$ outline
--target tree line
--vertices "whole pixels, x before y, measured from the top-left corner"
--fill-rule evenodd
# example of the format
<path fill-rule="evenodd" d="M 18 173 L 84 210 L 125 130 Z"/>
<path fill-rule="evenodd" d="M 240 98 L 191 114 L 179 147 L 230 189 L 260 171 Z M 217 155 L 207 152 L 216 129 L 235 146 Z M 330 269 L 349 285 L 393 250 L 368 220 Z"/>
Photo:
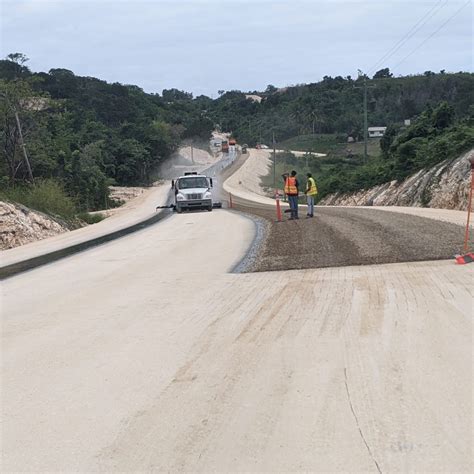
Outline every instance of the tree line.
<path fill-rule="evenodd" d="M 394 78 L 387 68 L 379 70 L 372 79 L 365 77 L 324 77 L 320 82 L 278 89 L 270 84 L 265 91 L 220 91 L 217 100 L 174 89 L 163 90 L 161 94 L 148 94 L 137 86 L 106 82 L 97 78 L 77 76 L 70 70 L 57 68 L 44 72 L 31 72 L 27 59 L 22 53 L 15 53 L 0 61 L 0 190 L 36 186 L 46 180 L 51 184 L 48 189 L 61 189 L 79 211 L 101 209 L 112 204 L 109 199 L 109 185 L 145 185 L 154 179 L 157 167 L 173 153 L 185 138 L 208 140 L 214 126 L 231 132 L 239 142 L 250 144 L 279 142 L 299 136 L 322 137 L 326 140 L 344 143 L 350 135 L 356 142 L 363 138 L 363 83 L 368 83 L 368 126 L 388 126 L 380 145 L 380 152 L 366 163 L 357 155 L 348 157 L 330 153 L 312 169 L 320 182 L 321 196 L 330 192 L 355 190 L 392 179 L 401 179 L 416 170 L 455 155 L 472 145 L 474 106 L 474 74 L 461 72 L 452 74 L 427 72 L 420 75 Z M 260 103 L 246 98 L 250 94 L 261 96 Z M 405 119 L 411 119 L 412 125 L 404 126 Z"/>
<path fill-rule="evenodd" d="M 52 69 L 48 72 L 32 72 L 27 65 L 28 58 L 17 52 L 0 61 L 0 183 L 2 188 L 31 185 L 42 180 L 55 180 L 72 199 L 79 210 L 101 209 L 110 204 L 108 187 L 113 184 L 127 186 L 148 184 L 158 166 L 175 151 L 183 139 L 190 138 L 208 139 L 213 126 L 212 121 L 202 113 L 203 108 L 199 99 L 193 100 L 191 95 L 175 89 L 165 90 L 162 95 L 146 93 L 137 86 L 106 82 L 92 77 L 81 77 L 66 69 Z"/>
<path fill-rule="evenodd" d="M 325 76 L 321 82 L 278 89 L 270 84 L 264 92 L 254 91 L 248 94 L 256 94 L 262 98 L 260 103 L 246 99 L 246 94 L 236 90 L 224 93 L 212 103 L 212 118 L 227 130 L 231 130 L 239 141 L 254 145 L 259 142 L 271 144 L 274 135 L 277 142 L 281 142 L 295 136 L 307 134 L 339 134 L 359 139 L 363 138 L 363 81 L 367 79 L 368 91 L 368 126 L 387 126 L 393 124 L 403 124 L 404 120 L 416 118 L 427 106 L 436 107 L 441 101 L 447 101 L 453 108 L 457 118 L 468 117 L 472 112 L 474 101 L 474 74 L 463 72 L 449 74 L 445 72 L 435 73 L 428 71 L 420 75 L 401 77 L 393 77 L 387 67 L 375 73 L 372 79 L 361 76 L 357 78 L 339 76 L 335 77 Z"/>

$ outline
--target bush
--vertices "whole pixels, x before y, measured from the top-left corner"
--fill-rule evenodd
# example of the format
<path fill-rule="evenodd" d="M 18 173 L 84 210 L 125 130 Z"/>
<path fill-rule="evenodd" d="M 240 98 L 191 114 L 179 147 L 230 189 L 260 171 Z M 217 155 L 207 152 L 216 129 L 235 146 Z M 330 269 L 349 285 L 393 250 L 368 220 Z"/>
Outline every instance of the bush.
<path fill-rule="evenodd" d="M 67 219 L 71 219 L 76 214 L 76 208 L 73 200 L 65 192 L 62 186 L 56 181 L 52 179 L 36 181 L 34 185 L 9 187 L 2 191 L 2 197 L 7 200 L 16 202 L 24 205 L 32 209 L 51 215 Z"/>
<path fill-rule="evenodd" d="M 77 217 L 88 224 L 94 224 L 99 222 L 106 218 L 104 215 L 100 213 L 96 213 L 92 214 L 85 212 L 81 212 Z"/>

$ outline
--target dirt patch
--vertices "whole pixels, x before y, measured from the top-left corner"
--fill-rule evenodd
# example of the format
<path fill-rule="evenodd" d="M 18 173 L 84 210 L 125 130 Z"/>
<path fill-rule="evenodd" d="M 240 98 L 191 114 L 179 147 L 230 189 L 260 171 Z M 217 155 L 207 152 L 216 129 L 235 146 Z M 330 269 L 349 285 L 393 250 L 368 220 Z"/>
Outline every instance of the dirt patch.
<path fill-rule="evenodd" d="M 125 203 L 135 198 L 143 193 L 148 188 L 140 187 L 130 187 L 112 186 L 108 189 L 110 189 L 110 198 L 121 203 Z"/>

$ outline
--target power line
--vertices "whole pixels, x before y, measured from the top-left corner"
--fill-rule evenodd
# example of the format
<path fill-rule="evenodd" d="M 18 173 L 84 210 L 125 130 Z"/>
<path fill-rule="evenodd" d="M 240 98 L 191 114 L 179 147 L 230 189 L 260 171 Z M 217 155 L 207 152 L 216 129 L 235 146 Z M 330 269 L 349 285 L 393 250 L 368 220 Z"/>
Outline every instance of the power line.
<path fill-rule="evenodd" d="M 443 23 L 431 34 L 426 38 L 398 63 L 394 67 L 393 69 L 395 69 L 399 66 L 407 59 L 426 43 L 428 41 L 440 31 L 446 25 L 463 9 L 469 4 L 471 3 L 471 0 L 467 0 L 467 2 L 462 5 L 458 10 Z"/>
<path fill-rule="evenodd" d="M 406 42 L 414 36 L 434 15 L 448 3 L 448 0 L 438 0 L 438 2 L 421 18 L 412 27 L 395 45 L 391 48 L 367 71 L 370 76 L 382 63 L 386 61 L 391 57 L 402 47 L 406 44 Z"/>

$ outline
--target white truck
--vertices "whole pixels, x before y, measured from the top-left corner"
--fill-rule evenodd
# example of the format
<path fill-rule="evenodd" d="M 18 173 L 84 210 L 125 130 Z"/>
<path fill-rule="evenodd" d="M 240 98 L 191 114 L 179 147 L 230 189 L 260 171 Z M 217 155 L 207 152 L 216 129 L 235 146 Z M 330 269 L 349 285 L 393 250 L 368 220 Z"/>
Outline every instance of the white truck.
<path fill-rule="evenodd" d="M 212 211 L 213 207 L 212 193 L 213 179 L 193 172 L 188 172 L 174 180 L 173 179 L 171 185 L 174 191 L 175 199 L 175 209 L 177 213 L 181 213 L 183 210 L 202 209 Z"/>

